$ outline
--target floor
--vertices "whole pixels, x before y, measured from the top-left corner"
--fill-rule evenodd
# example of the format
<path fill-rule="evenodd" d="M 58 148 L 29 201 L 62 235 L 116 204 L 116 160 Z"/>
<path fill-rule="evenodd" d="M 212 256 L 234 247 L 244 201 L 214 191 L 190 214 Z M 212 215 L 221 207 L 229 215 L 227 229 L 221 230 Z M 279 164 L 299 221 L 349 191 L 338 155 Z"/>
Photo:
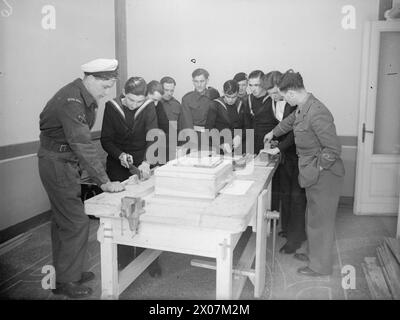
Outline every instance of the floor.
<path fill-rule="evenodd" d="M 305 264 L 294 259 L 292 255 L 286 255 L 276 252 L 275 269 L 271 270 L 272 246 L 272 241 L 268 241 L 267 260 L 267 284 L 261 300 L 273 299 L 331 299 L 338 300 L 353 299 L 362 300 L 371 299 L 361 264 L 365 256 L 376 256 L 375 251 L 377 246 L 384 236 L 394 237 L 396 230 L 396 217 L 369 217 L 353 215 L 351 207 L 344 206 L 339 208 L 336 223 L 336 239 L 334 248 L 335 260 L 333 275 L 316 278 L 305 277 L 296 274 L 296 270 Z M 67 299 L 63 296 L 54 296 L 51 291 L 42 289 L 42 280 L 46 273 L 43 267 L 51 264 L 50 224 L 48 222 L 31 230 L 32 235 L 30 239 L 16 248 L 0 256 L 0 299 Z M 159 258 L 163 273 L 160 278 L 151 278 L 146 271 L 121 294 L 120 299 L 164 299 L 168 300 L 191 299 L 215 299 L 215 271 L 190 266 L 190 260 L 196 257 L 187 255 L 163 252 Z M 101 294 L 99 244 L 96 239 L 96 233 L 98 225 L 98 220 L 91 220 L 91 227 L 90 231 L 88 269 L 96 273 L 96 279 L 88 283 L 93 288 L 94 292 L 90 299 L 99 299 Z M 354 266 L 356 278 L 355 287 L 346 290 L 342 288 L 342 267 Z M 235 251 L 234 261 L 238 258 L 251 231 L 249 228 L 244 234 Z M 254 299 L 252 283 L 247 280 L 241 299 Z M 278 237 L 276 248 L 280 248 L 284 242 L 283 238 Z"/>

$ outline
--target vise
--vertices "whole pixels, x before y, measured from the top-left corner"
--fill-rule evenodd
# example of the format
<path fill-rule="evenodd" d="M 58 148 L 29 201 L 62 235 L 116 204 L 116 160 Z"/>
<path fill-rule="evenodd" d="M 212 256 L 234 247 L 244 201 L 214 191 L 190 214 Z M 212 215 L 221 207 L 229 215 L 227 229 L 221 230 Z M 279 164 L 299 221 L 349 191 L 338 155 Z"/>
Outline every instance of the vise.
<path fill-rule="evenodd" d="M 130 230 L 133 232 L 133 235 L 137 234 L 138 230 L 139 222 L 139 218 L 141 214 L 145 213 L 144 207 L 146 202 L 139 197 L 132 197 L 126 196 L 121 199 L 121 210 L 120 217 L 125 218 L 128 220 Z"/>

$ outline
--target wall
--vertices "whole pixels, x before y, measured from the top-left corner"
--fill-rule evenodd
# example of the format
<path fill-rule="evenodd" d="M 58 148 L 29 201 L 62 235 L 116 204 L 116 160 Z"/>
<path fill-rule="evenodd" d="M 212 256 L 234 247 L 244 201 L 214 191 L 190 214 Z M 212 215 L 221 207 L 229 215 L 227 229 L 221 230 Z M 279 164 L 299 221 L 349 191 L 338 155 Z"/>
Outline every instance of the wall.
<path fill-rule="evenodd" d="M 143 76 L 147 80 L 158 79 L 168 74 L 177 80 L 176 98 L 180 99 L 187 92 L 192 90 L 191 73 L 196 67 L 205 67 L 210 73 L 210 85 L 221 91 L 223 83 L 239 71 L 250 72 L 256 69 L 265 71 L 294 69 L 302 73 L 306 87 L 328 106 L 334 116 L 338 134 L 344 138 L 342 153 L 347 172 L 342 195 L 350 197 L 354 196 L 354 187 L 356 156 L 356 141 L 358 121 L 359 95 L 363 27 L 365 20 L 378 20 L 379 0 L 331 0 L 327 1 L 313 0 L 251 0 L 171 0 L 167 1 L 159 0 L 127 0 L 127 42 L 128 76 L 137 75 Z M 347 12 L 342 13 L 342 7 L 350 5 L 355 8 L 355 29 L 343 29 L 342 21 Z"/>
<path fill-rule="evenodd" d="M 80 65 L 92 59 L 100 57 L 115 57 L 114 1 L 105 0 L 87 0 L 83 1 L 73 0 L 20 0 L 7 2 L 12 8 L 7 7 L 4 1 L 0 2 L 0 95 L 1 99 L 0 110 L 0 147 L 4 151 L 6 147 L 38 140 L 39 132 L 39 115 L 45 104 L 58 89 L 81 75 Z M 0 174 L 2 185 L 0 196 L 0 231 L 49 209 L 49 203 L 38 176 L 36 154 L 0 160 Z M 45 30 L 42 26 L 43 18 L 46 26 L 48 11 L 42 11 L 45 5 L 54 6 L 56 19 L 55 29 Z M 100 130 L 103 110 L 101 105 L 94 130 Z"/>
<path fill-rule="evenodd" d="M 307 87 L 329 107 L 335 117 L 339 135 L 348 136 L 357 136 L 359 90 L 363 24 L 368 19 L 378 19 L 378 0 L 331 0 L 327 1 L 313 0 L 255 0 L 251 1 L 243 0 L 150 0 L 127 0 L 127 8 L 128 75 L 142 75 L 146 80 L 157 79 L 168 74 L 176 78 L 178 82 L 176 93 L 178 99 L 188 91 L 192 90 L 191 73 L 196 67 L 204 67 L 211 73 L 210 84 L 221 90 L 223 83 L 239 71 L 249 72 L 255 69 L 260 69 L 264 71 L 295 69 L 302 73 Z M 347 30 L 342 28 L 342 6 L 353 5 L 356 11 L 356 28 Z M 195 65 L 190 59 L 196 59 Z"/>

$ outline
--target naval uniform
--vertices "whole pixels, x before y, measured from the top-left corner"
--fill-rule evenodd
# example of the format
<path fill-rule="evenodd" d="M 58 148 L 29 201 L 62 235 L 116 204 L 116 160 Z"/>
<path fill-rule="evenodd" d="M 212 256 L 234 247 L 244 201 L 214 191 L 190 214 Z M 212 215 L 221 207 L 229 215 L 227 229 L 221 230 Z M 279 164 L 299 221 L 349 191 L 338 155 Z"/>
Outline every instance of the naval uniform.
<path fill-rule="evenodd" d="M 213 100 L 219 98 L 220 96 L 217 90 L 211 87 L 210 87 L 203 91 L 205 92 L 200 93 L 196 91 L 192 91 L 184 95 L 182 99 L 182 107 L 183 113 L 187 116 L 187 120 L 190 125 L 198 134 L 198 149 L 201 150 L 201 133 L 204 132 L 207 119 L 207 115 L 210 107 L 214 104 Z"/>
<path fill-rule="evenodd" d="M 84 207 L 81 198 L 80 174 L 81 168 L 86 170 L 90 176 L 99 186 L 108 182 L 108 177 L 99 159 L 95 145 L 92 143 L 90 131 L 95 122 L 98 105 L 93 97 L 84 86 L 82 80 L 79 78 L 60 89 L 48 102 L 40 115 L 40 147 L 38 153 L 38 162 L 40 178 L 47 193 L 50 201 L 52 212 L 51 232 L 53 261 L 56 272 L 56 282 L 61 283 L 74 282 L 80 280 L 85 267 L 89 228 L 89 220 L 84 211 Z"/>
<path fill-rule="evenodd" d="M 298 110 L 287 117 L 273 130 L 274 136 L 279 136 L 293 129 L 296 147 L 299 158 L 299 185 L 306 189 L 307 204 L 306 225 L 309 255 L 309 268 L 321 274 L 332 274 L 333 256 L 332 252 L 334 239 L 335 220 L 341 188 L 345 172 L 343 162 L 340 157 L 341 147 L 336 131 L 333 116 L 323 103 L 310 94 L 309 94 L 305 102 L 298 106 Z"/>
<path fill-rule="evenodd" d="M 254 133 L 254 154 L 258 154 L 260 150 L 264 148 L 264 144 L 263 139 L 266 133 L 270 132 L 279 122 L 276 118 L 272 107 L 272 103 L 273 99 L 266 93 L 266 94 L 260 97 L 256 97 L 252 94 L 248 95 L 248 105 L 252 118 Z M 280 211 L 280 185 L 279 172 L 280 171 L 276 170 L 272 179 L 271 196 L 271 209 L 274 210 Z"/>
<path fill-rule="evenodd" d="M 158 127 L 156 110 L 153 102 L 150 100 L 145 101 L 141 107 L 131 110 L 122 104 L 121 98 L 117 98 L 106 103 L 103 120 L 101 134 L 101 143 L 103 148 L 107 153 L 106 169 L 111 181 L 123 181 L 129 178 L 132 174 L 129 170 L 121 165 L 119 157 L 122 152 L 133 155 L 133 165 L 137 167 L 146 159 L 146 151 L 152 142 L 146 141 L 146 135 L 149 130 L 154 129 Z M 119 268 L 122 269 L 144 249 L 141 248 L 135 248 L 131 246 L 118 245 L 118 260 Z"/>
<path fill-rule="evenodd" d="M 300 187 L 298 180 L 299 171 L 298 166 L 298 158 L 295 144 L 293 131 L 291 131 L 278 138 L 278 147 L 281 154 L 279 168 L 279 191 L 281 203 L 281 229 L 287 236 L 287 245 L 295 250 L 300 247 L 302 242 L 306 240 L 305 225 L 306 198 L 305 189 Z M 281 121 L 295 111 L 297 107 L 291 107 L 290 104 L 284 102 L 284 108 L 282 114 L 278 115 L 278 111 L 275 112 L 277 120 Z M 278 109 L 278 103 L 273 103 L 274 110 Z"/>
<path fill-rule="evenodd" d="M 161 146 L 161 144 L 159 144 L 159 150 L 156 152 L 160 152 L 160 151 L 165 153 L 165 159 L 162 159 L 158 162 L 153 165 L 162 165 L 169 161 L 169 120 L 166 112 L 164 108 L 163 103 L 159 102 L 156 105 L 153 101 L 153 104 L 155 107 L 156 112 L 157 116 L 158 128 L 164 132 L 165 136 L 165 146 Z M 162 151 L 160 150 L 163 149 Z"/>
<path fill-rule="evenodd" d="M 120 154 L 124 152 L 133 156 L 133 163 L 137 168 L 145 159 L 146 151 L 152 142 L 146 140 L 146 135 L 149 130 L 154 129 L 158 127 L 156 110 L 153 102 L 149 100 L 145 101 L 141 107 L 131 110 L 127 107 L 123 105 L 120 98 L 106 102 L 104 113 L 100 140 L 103 148 L 107 153 L 106 169 L 111 181 L 123 181 L 129 178 L 131 174 L 128 169 L 122 166 L 119 159 Z"/>
<path fill-rule="evenodd" d="M 242 150 L 241 154 L 245 152 L 245 130 L 250 128 L 250 115 L 249 111 L 240 99 L 237 99 L 233 105 L 229 105 L 225 103 L 222 97 L 214 100 L 214 104 L 210 108 L 208 112 L 206 124 L 205 128 L 210 130 L 214 128 L 221 132 L 221 131 L 228 128 L 231 132 L 232 142 L 235 135 L 235 129 L 241 130 L 241 135 L 242 139 L 240 149 Z M 218 150 L 220 145 L 225 142 L 222 135 L 218 146 L 214 146 Z"/>
<path fill-rule="evenodd" d="M 256 97 L 251 93 L 248 97 L 248 106 L 253 119 L 254 137 L 254 153 L 258 154 L 260 150 L 264 148 L 264 144 L 263 139 L 266 133 L 270 132 L 279 122 L 275 117 L 274 112 L 272 106 L 272 98 L 266 94 L 260 97 Z"/>

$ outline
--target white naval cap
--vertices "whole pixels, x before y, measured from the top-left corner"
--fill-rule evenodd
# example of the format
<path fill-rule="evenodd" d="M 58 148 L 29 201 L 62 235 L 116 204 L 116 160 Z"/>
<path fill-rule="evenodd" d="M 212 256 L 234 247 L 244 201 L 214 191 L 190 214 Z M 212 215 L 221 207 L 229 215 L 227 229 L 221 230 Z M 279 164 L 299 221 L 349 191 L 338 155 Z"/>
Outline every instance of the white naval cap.
<path fill-rule="evenodd" d="M 118 75 L 117 71 L 118 67 L 118 61 L 115 59 L 109 59 L 99 58 L 86 63 L 81 66 L 82 71 L 86 74 L 89 74 L 95 76 L 95 77 L 106 78 L 116 77 Z"/>

